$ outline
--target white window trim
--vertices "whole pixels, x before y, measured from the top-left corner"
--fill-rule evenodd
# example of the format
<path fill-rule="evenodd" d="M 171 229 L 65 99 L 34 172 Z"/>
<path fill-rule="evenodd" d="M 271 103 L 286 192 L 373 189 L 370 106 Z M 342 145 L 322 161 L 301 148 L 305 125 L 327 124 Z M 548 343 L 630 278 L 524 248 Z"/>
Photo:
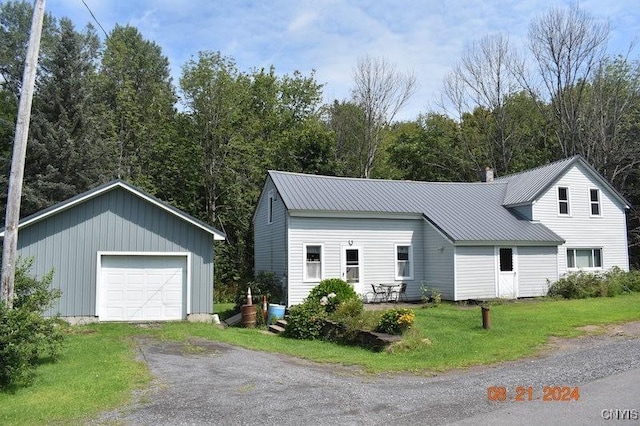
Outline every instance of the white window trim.
<path fill-rule="evenodd" d="M 325 273 L 324 245 L 323 243 L 303 243 L 302 259 L 303 265 L 302 269 L 303 273 L 302 281 L 310 283 L 318 283 L 324 279 Z M 320 277 L 319 279 L 307 277 L 307 260 L 306 255 L 308 246 L 320 246 Z"/>
<path fill-rule="evenodd" d="M 567 186 L 557 186 L 556 189 L 556 193 L 557 205 L 556 203 L 557 212 L 558 216 L 565 217 L 571 217 L 572 210 L 571 201 L 571 197 L 570 188 Z M 559 193 L 561 188 L 565 188 L 566 190 L 567 196 L 567 200 L 560 200 Z M 560 212 L 560 202 L 566 202 L 567 204 L 567 211 L 569 211 L 565 214 Z"/>
<path fill-rule="evenodd" d="M 267 214 L 267 224 L 272 224 L 273 222 L 273 210 L 275 198 L 274 197 L 274 192 L 275 191 L 272 190 L 268 191 Z"/>
<path fill-rule="evenodd" d="M 395 280 L 399 281 L 408 280 L 414 280 L 414 271 L 415 265 L 413 261 L 413 248 L 412 244 L 408 243 L 395 243 L 394 246 L 394 260 L 395 276 Z M 410 276 L 402 276 L 399 274 L 398 261 L 398 246 L 409 246 L 408 260 L 410 265 Z"/>
<path fill-rule="evenodd" d="M 590 187 L 589 190 L 588 194 L 589 204 L 589 213 L 591 217 L 602 217 L 602 192 L 599 188 L 595 187 Z M 592 205 L 595 204 L 591 199 L 591 192 L 592 190 L 596 190 L 598 195 L 598 202 L 597 200 L 599 214 L 593 214 L 592 211 Z"/>
<path fill-rule="evenodd" d="M 566 264 L 567 271 L 575 272 L 580 271 L 599 271 L 603 270 L 604 260 L 604 251 L 602 247 L 567 247 L 565 255 L 568 259 L 568 251 L 573 249 L 574 255 L 574 264 L 578 264 L 575 257 L 575 252 L 578 250 L 591 250 L 592 254 L 592 258 L 595 259 L 593 252 L 595 250 L 600 250 L 600 261 L 601 265 L 598 267 L 583 267 L 583 268 L 575 266 L 576 267 L 570 267 L 567 259 Z"/>

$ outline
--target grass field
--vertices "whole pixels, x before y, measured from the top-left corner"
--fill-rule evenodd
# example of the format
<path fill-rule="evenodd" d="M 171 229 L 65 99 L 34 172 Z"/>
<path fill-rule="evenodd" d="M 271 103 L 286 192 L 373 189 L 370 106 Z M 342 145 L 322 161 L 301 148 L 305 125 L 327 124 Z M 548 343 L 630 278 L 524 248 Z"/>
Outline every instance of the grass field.
<path fill-rule="evenodd" d="M 29 387 L 0 393 L 0 425 L 81 423 L 103 411 L 119 407 L 130 399 L 132 390 L 144 388 L 151 379 L 146 366 L 136 359 L 135 341 L 132 337 L 145 335 L 162 340 L 182 341 L 192 337 L 200 337 L 264 351 L 277 352 L 320 362 L 360 366 L 370 373 L 407 371 L 423 374 L 455 368 L 494 363 L 534 355 L 543 348 L 550 336 L 573 337 L 582 333 L 575 327 L 616 323 L 640 320 L 640 293 L 618 297 L 567 301 L 553 300 L 520 301 L 491 306 L 491 330 L 481 328 L 480 308 L 445 303 L 436 308 L 415 308 L 416 320 L 414 328 L 406 337 L 406 345 L 393 352 L 373 353 L 363 349 L 316 341 L 299 341 L 267 335 L 261 330 L 234 328 L 221 329 L 213 325 L 182 322 L 146 327 L 124 324 L 96 324 L 70 328 L 60 361 L 39 366 L 35 383 Z"/>

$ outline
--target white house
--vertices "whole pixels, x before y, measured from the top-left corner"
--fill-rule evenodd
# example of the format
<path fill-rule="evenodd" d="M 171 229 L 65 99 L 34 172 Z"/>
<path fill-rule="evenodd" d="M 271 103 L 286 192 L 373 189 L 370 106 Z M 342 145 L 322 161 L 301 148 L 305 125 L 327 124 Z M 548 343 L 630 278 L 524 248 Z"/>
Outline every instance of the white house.
<path fill-rule="evenodd" d="M 443 183 L 344 178 L 269 171 L 254 216 L 255 272 L 272 271 L 284 280 L 288 305 L 300 303 L 314 286 L 324 278 L 339 277 L 351 282 L 358 294 L 368 293 L 371 284 L 407 284 L 407 298 L 420 299 L 422 285 L 439 288 L 444 299 L 455 300 L 541 296 L 546 293 L 549 284 L 569 271 L 581 269 L 598 271 L 617 266 L 624 270 L 629 270 L 626 221 L 627 201 L 590 165 L 579 155 L 518 174 L 476 183 Z"/>

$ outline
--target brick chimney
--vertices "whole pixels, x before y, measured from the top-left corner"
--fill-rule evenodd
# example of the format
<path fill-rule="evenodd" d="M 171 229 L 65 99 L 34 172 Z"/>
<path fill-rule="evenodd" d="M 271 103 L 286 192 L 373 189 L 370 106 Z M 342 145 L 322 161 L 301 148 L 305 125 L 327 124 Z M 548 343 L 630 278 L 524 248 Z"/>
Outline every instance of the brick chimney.
<path fill-rule="evenodd" d="M 490 183 L 494 181 L 494 173 L 493 169 L 487 166 L 485 169 L 485 177 L 484 181 L 488 183 Z"/>

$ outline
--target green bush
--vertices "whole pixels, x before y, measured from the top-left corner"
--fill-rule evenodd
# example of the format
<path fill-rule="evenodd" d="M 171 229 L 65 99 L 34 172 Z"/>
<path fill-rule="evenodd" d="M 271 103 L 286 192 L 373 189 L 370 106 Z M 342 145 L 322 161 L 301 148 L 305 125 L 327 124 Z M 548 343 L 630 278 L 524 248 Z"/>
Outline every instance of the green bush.
<path fill-rule="evenodd" d="M 413 310 L 409 309 L 390 309 L 383 313 L 378 324 L 377 331 L 383 332 L 389 334 L 401 334 L 413 325 L 415 317 Z"/>
<path fill-rule="evenodd" d="M 238 286 L 237 289 L 235 301 L 238 307 L 246 303 L 247 295 L 247 288 L 251 289 L 253 304 L 261 304 L 263 295 L 267 297 L 269 303 L 274 303 L 279 304 L 284 302 L 282 283 L 275 273 L 271 272 L 260 272 L 254 279 L 243 286 Z"/>
<path fill-rule="evenodd" d="M 640 292 L 640 271 L 635 270 L 633 271 L 625 272 L 618 267 L 615 267 L 604 274 L 605 279 L 610 283 L 609 285 L 621 293 Z"/>
<path fill-rule="evenodd" d="M 330 316 L 331 319 L 337 322 L 344 322 L 344 320 L 360 316 L 364 311 L 364 307 L 363 302 L 358 298 L 350 299 L 338 305 L 334 311 Z"/>
<path fill-rule="evenodd" d="M 364 309 L 358 309 L 357 302 L 362 303 L 358 300 L 343 302 L 329 317 L 329 319 L 344 326 L 347 332 L 355 332 L 361 330 L 372 331 L 376 330 L 382 312 L 373 310 L 369 311 L 365 311 Z"/>
<path fill-rule="evenodd" d="M 320 303 L 324 308 L 327 313 L 331 313 L 343 302 L 354 299 L 359 299 L 359 297 L 350 284 L 338 278 L 332 278 L 321 281 L 317 286 L 312 289 L 307 298 L 306 301 Z"/>
<path fill-rule="evenodd" d="M 33 260 L 18 263 L 15 275 L 15 294 L 13 309 L 8 309 L 5 304 L 0 302 L 0 388 L 30 384 L 33 380 L 38 363 L 47 358 L 53 360 L 57 358 L 61 348 L 63 337 L 57 317 L 46 318 L 42 315 L 60 296 L 60 290 L 50 290 L 49 286 L 53 277 L 52 272 L 39 281 L 28 274 Z"/>
<path fill-rule="evenodd" d="M 422 283 L 420 288 L 421 292 L 421 299 L 424 304 L 431 303 L 435 308 L 441 304 L 442 300 L 441 296 L 441 292 L 438 288 L 434 287 L 429 287 L 426 283 Z"/>
<path fill-rule="evenodd" d="M 308 301 L 290 308 L 287 320 L 287 326 L 283 334 L 286 337 L 298 339 L 305 339 L 309 340 L 320 339 L 322 336 L 322 329 L 327 315 L 325 309 L 318 303 L 314 303 Z"/>
<path fill-rule="evenodd" d="M 213 290 L 213 298 L 214 304 L 227 303 L 236 303 L 236 296 L 239 291 L 239 287 L 237 283 L 233 283 L 229 284 L 225 283 L 215 283 Z"/>
<path fill-rule="evenodd" d="M 612 297 L 621 294 L 640 291 L 640 273 L 637 271 L 625 272 L 619 268 L 615 267 L 608 271 L 600 274 L 581 271 L 568 274 L 549 286 L 548 296 L 555 297 L 560 297 L 568 299 L 577 299 L 593 297 Z"/>

